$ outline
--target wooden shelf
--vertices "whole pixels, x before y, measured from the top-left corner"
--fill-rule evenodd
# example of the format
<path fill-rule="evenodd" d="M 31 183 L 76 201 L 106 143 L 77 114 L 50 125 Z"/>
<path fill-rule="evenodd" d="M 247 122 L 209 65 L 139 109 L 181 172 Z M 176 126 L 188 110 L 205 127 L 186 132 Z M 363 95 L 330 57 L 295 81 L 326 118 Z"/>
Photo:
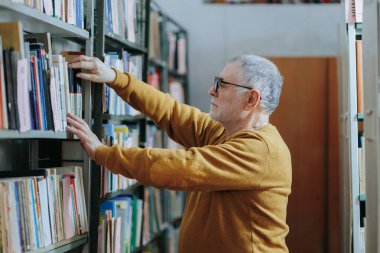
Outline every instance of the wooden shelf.
<path fill-rule="evenodd" d="M 172 76 L 179 79 L 185 79 L 187 76 L 186 72 L 185 74 L 181 74 L 177 72 L 174 70 L 168 70 L 169 77 L 170 76 Z"/>
<path fill-rule="evenodd" d="M 167 65 L 165 61 L 159 59 L 151 58 L 150 60 L 149 58 L 149 62 L 152 66 L 153 65 L 157 66 L 161 68 L 166 68 Z"/>
<path fill-rule="evenodd" d="M 79 235 L 78 235 L 70 239 L 66 240 L 59 241 L 58 243 L 54 244 L 51 245 L 46 248 L 39 249 L 31 251 L 28 252 L 33 253 L 40 253 L 51 252 L 58 253 L 67 252 L 85 244 L 87 241 L 87 233 Z"/>
<path fill-rule="evenodd" d="M 22 132 L 22 133 L 17 130 L 0 130 L 0 139 L 73 139 L 68 132 L 63 132 L 45 131 L 41 131 L 33 130 L 25 132 Z"/>
<path fill-rule="evenodd" d="M 53 17 L 47 15 L 36 9 L 17 3 L 0 3 L 0 22 L 12 22 L 21 21 L 23 26 L 24 31 L 32 33 L 43 33 L 50 32 L 51 36 L 53 37 L 60 36 L 58 37 L 74 38 L 79 39 L 83 41 L 89 38 L 89 33 L 88 31 L 62 21 Z"/>
<path fill-rule="evenodd" d="M 115 34 L 110 33 L 106 33 L 105 36 L 105 43 L 106 49 L 107 51 L 111 50 L 115 50 L 120 51 L 120 48 L 126 49 L 130 52 L 134 53 L 143 54 L 147 53 L 148 50 L 140 45 L 136 43 L 131 42 Z"/>

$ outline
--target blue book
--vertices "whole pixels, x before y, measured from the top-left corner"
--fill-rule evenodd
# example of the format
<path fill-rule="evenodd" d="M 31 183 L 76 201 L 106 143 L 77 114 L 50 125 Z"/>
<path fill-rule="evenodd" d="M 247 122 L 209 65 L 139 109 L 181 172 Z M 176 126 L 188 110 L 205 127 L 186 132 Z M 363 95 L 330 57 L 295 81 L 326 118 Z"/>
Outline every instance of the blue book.
<path fill-rule="evenodd" d="M 19 199 L 19 183 L 18 181 L 14 181 L 14 186 L 15 200 L 15 204 L 17 216 L 18 228 L 20 239 L 20 244 L 23 249 L 24 243 L 23 244 L 24 239 L 22 231 L 21 216 L 20 208 L 21 202 L 19 202 L 23 200 Z"/>
<path fill-rule="evenodd" d="M 113 28 L 112 15 L 111 0 L 106 0 L 106 14 L 108 18 L 107 17 L 108 23 L 108 32 L 113 33 L 114 33 Z"/>
<path fill-rule="evenodd" d="M 32 209 L 33 215 L 34 218 L 33 218 L 35 233 L 36 247 L 39 248 L 41 247 L 39 237 L 38 221 L 38 217 L 36 205 L 36 197 L 34 193 L 35 193 L 34 188 L 34 184 L 32 179 L 29 180 L 30 184 L 30 189 L 32 198 L 33 206 L 33 211 Z"/>
<path fill-rule="evenodd" d="M 83 29 L 84 28 L 83 25 L 83 1 L 81 0 L 76 0 L 76 26 Z"/>
<path fill-rule="evenodd" d="M 46 112 L 45 95 L 44 89 L 45 84 L 44 82 L 42 70 L 42 61 L 40 53 L 37 60 L 38 66 L 38 75 L 40 87 L 40 93 L 42 109 L 43 126 L 43 130 L 47 130 L 48 129 L 47 124 Z M 39 51 L 37 49 L 37 56 Z"/>
<path fill-rule="evenodd" d="M 38 129 L 41 130 L 47 130 L 46 113 L 45 101 L 44 86 L 43 78 L 42 73 L 42 68 L 41 55 L 39 51 L 40 50 L 31 50 L 30 53 L 31 55 L 36 56 L 37 72 L 37 76 L 35 76 L 35 79 L 37 79 L 39 83 L 39 86 L 38 86 L 40 93 L 40 101 L 38 101 L 41 107 L 42 115 L 41 114 L 42 125 L 42 129 Z"/>
<path fill-rule="evenodd" d="M 38 115 L 38 111 L 37 102 L 38 104 L 36 90 L 35 85 L 34 68 L 34 64 L 32 61 L 30 62 L 31 84 L 30 99 L 31 103 L 32 119 L 32 126 L 34 130 L 39 130 Z"/>
<path fill-rule="evenodd" d="M 116 205 L 115 201 L 111 200 L 104 200 L 100 205 L 100 216 L 106 216 L 105 211 L 110 210 L 111 210 L 112 216 L 113 217 L 115 217 L 116 213 Z"/>
<path fill-rule="evenodd" d="M 105 135 L 111 137 L 113 140 L 115 137 L 114 128 L 114 124 L 110 123 L 106 123 L 108 124 L 104 124 L 102 125 L 104 130 Z"/>

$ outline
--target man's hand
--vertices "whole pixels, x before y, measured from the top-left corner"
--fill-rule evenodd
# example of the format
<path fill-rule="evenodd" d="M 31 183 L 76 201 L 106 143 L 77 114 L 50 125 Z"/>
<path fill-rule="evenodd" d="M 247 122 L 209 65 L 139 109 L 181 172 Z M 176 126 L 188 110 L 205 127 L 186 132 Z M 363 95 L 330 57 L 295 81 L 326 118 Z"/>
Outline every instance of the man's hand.
<path fill-rule="evenodd" d="M 90 158 L 94 160 L 95 158 L 95 154 L 96 148 L 100 146 L 102 144 L 97 137 L 90 129 L 86 122 L 76 116 L 69 113 L 67 115 L 67 123 L 68 121 L 67 130 L 68 132 L 72 133 L 77 136 L 80 140 L 83 147 Z"/>
<path fill-rule="evenodd" d="M 71 60 L 68 66 L 72 68 L 77 69 L 88 70 L 88 72 L 82 72 L 77 74 L 77 77 L 94 82 L 99 83 L 111 83 L 116 79 L 116 74 L 114 70 L 110 68 L 104 63 L 97 58 L 82 55 L 78 57 Z"/>

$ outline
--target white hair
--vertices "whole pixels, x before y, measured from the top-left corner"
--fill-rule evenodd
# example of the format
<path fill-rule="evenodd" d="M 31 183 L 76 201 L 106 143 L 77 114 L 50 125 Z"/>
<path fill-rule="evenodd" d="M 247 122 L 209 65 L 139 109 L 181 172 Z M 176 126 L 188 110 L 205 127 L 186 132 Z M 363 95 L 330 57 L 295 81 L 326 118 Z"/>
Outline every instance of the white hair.
<path fill-rule="evenodd" d="M 260 104 L 264 112 L 269 115 L 276 109 L 278 105 L 282 87 L 283 83 L 283 78 L 275 64 L 265 58 L 255 55 L 249 54 L 251 55 L 243 55 L 235 58 L 229 61 L 229 63 L 239 63 L 240 65 L 239 72 L 237 76 L 238 83 L 245 86 L 257 89 L 260 93 L 261 97 Z M 242 93 L 247 90 L 241 88 Z"/>

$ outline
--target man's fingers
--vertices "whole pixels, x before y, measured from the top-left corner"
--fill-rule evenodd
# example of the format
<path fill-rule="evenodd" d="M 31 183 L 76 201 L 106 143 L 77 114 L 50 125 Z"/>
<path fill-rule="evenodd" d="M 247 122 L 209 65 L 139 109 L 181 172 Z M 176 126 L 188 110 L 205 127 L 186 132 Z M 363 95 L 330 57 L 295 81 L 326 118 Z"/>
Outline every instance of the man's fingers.
<path fill-rule="evenodd" d="M 80 69 L 93 70 L 96 66 L 94 62 L 92 61 L 77 61 L 79 62 L 74 62 L 69 64 L 69 67 L 76 69 Z"/>
<path fill-rule="evenodd" d="M 70 116 L 68 116 L 67 119 L 68 123 L 72 126 L 79 130 L 84 132 L 89 129 L 87 126 L 87 124 L 82 120 L 75 116 L 75 118 Z"/>
<path fill-rule="evenodd" d="M 69 113 L 67 113 L 67 117 L 77 121 L 80 121 L 82 119 L 77 116 L 73 114 Z"/>
<path fill-rule="evenodd" d="M 77 77 L 82 79 L 91 81 L 96 82 L 97 82 L 97 80 L 94 75 L 94 74 L 87 73 L 81 72 L 77 74 Z"/>
<path fill-rule="evenodd" d="M 77 136 L 78 136 L 78 134 L 79 130 L 71 126 L 67 125 L 66 130 L 71 133 Z"/>
<path fill-rule="evenodd" d="M 66 128 L 66 130 L 75 135 L 81 140 L 81 143 L 86 140 L 87 135 L 82 131 L 78 129 L 68 125 Z"/>
<path fill-rule="evenodd" d="M 83 61 L 92 61 L 93 59 L 94 58 L 85 55 L 81 55 L 72 59 L 68 60 L 69 63 L 73 63 Z"/>

